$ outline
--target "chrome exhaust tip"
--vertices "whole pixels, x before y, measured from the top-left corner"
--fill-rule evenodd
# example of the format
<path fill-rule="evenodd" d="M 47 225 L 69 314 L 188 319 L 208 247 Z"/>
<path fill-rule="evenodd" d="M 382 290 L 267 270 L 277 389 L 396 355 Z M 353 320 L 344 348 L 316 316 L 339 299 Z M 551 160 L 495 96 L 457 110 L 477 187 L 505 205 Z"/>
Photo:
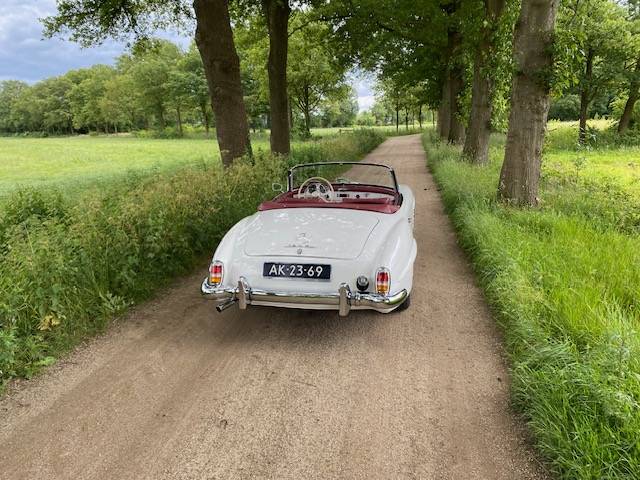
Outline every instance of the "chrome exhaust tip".
<path fill-rule="evenodd" d="M 230 299 L 216 306 L 216 310 L 220 313 L 233 306 L 238 301 L 235 299 Z"/>

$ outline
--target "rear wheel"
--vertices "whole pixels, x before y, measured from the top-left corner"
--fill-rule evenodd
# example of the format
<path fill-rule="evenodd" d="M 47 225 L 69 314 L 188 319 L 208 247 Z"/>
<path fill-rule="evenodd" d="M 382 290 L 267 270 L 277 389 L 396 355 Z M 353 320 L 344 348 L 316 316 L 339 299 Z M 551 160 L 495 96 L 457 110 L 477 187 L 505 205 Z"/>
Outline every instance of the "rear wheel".
<path fill-rule="evenodd" d="M 403 303 L 393 311 L 396 312 L 400 312 L 405 310 L 409 308 L 411 301 L 411 296 L 409 295 Z"/>

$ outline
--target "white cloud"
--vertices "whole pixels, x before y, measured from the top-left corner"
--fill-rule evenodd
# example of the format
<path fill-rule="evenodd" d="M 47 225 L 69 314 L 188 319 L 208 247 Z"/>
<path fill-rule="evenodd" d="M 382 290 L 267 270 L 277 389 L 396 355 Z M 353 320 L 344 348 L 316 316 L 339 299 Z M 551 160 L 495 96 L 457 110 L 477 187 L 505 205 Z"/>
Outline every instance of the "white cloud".
<path fill-rule="evenodd" d="M 367 110 L 368 110 L 372 107 L 375 102 L 375 97 L 372 95 L 366 95 L 364 96 L 359 96 L 358 99 L 359 111 L 361 112 Z"/>
<path fill-rule="evenodd" d="M 40 18 L 56 13 L 55 0 L 0 0 L 0 79 L 17 79 L 33 83 L 47 77 L 60 75 L 71 69 L 83 68 L 100 63 L 110 64 L 127 48 L 123 42 L 108 41 L 99 46 L 83 49 L 78 44 L 58 38 L 50 39 L 43 39 Z M 187 47 L 191 39 L 167 32 L 161 32 L 161 36 Z"/>
<path fill-rule="evenodd" d="M 359 70 L 355 70 L 348 76 L 355 90 L 358 100 L 359 112 L 370 109 L 375 102 L 375 98 L 373 92 L 373 87 L 375 80 L 372 74 Z"/>

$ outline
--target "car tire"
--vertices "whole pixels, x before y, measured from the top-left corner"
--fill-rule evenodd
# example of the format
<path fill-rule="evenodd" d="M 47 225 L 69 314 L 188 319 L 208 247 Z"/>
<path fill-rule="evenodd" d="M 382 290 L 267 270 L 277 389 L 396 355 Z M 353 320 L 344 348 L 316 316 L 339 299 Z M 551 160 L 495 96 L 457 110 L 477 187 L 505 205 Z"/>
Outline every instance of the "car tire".
<path fill-rule="evenodd" d="M 396 312 L 400 312 L 405 310 L 409 308 L 410 306 L 411 300 L 411 296 L 409 295 L 403 303 L 393 311 Z"/>

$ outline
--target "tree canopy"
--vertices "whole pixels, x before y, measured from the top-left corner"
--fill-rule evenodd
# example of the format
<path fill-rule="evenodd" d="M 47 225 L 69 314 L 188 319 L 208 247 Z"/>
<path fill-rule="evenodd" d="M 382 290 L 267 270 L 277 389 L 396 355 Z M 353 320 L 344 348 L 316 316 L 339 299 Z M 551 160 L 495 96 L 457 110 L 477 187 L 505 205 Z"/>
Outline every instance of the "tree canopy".
<path fill-rule="evenodd" d="M 398 129 L 413 116 L 422 122 L 424 111 L 437 111 L 439 136 L 445 141 L 463 145 L 464 157 L 475 164 L 487 163 L 490 133 L 496 130 L 509 131 L 518 152 L 531 152 L 521 158 L 524 163 L 541 163 L 539 147 L 549 106 L 554 117 L 580 120 L 579 143 L 587 141 L 587 120 L 595 114 L 617 118 L 620 134 L 635 126 L 635 106 L 640 94 L 640 28 L 637 1 L 591 0 L 477 0 L 423 0 L 412 2 L 397 0 L 197 0 L 192 3 L 185 0 L 57 0 L 58 13 L 44 20 L 45 34 L 62 34 L 87 46 L 113 37 L 134 40 L 134 47 L 114 67 L 97 66 L 30 85 L 4 81 L 0 93 L 5 101 L 0 111 L 0 130 L 9 131 L 41 130 L 55 132 L 134 129 L 144 125 L 162 130 L 169 125 L 180 134 L 184 123 L 197 123 L 208 129 L 215 113 L 218 141 L 226 163 L 250 151 L 248 128 L 271 127 L 271 151 L 287 155 L 291 130 L 308 136 L 311 126 L 355 121 L 353 93 L 346 80 L 353 71 L 366 71 L 376 77 L 377 103 L 361 123 L 393 122 Z M 151 38 L 155 28 L 194 29 L 197 47 L 185 52 Z M 515 141 L 514 125 L 521 120 L 525 128 L 533 128 L 528 122 L 543 125 L 534 139 Z M 516 102 L 540 109 L 538 118 L 521 119 L 513 113 Z M 538 36 L 525 29 L 532 20 L 522 12 L 533 12 L 545 18 Z M 529 192 L 516 202 L 535 203 L 536 193 Z M 540 175 L 538 166 L 526 175 Z M 518 35 L 528 39 L 517 46 Z"/>

